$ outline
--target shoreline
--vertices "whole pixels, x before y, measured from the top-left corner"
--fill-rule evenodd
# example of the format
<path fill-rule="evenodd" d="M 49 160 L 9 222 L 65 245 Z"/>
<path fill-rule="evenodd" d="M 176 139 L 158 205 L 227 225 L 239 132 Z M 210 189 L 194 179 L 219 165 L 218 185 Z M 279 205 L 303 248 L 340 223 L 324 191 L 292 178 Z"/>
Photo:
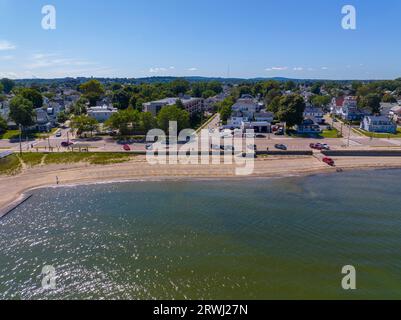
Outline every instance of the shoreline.
<path fill-rule="evenodd" d="M 317 175 L 339 173 L 350 171 L 381 170 L 385 169 L 392 170 L 401 169 L 401 158 L 383 158 L 379 157 L 369 158 L 364 157 L 366 163 L 360 164 L 357 158 L 348 158 L 336 159 L 339 164 L 344 163 L 331 168 L 312 157 L 300 157 L 286 158 L 278 157 L 259 160 L 255 161 L 255 172 L 248 176 L 235 176 L 230 170 L 236 167 L 232 165 L 182 165 L 178 167 L 173 165 L 161 166 L 149 166 L 143 161 L 130 161 L 122 164 L 100 165 L 90 165 L 86 163 L 67 165 L 51 165 L 26 169 L 26 171 L 15 176 L 0 176 L 0 211 L 4 210 L 25 195 L 39 189 L 50 188 L 65 188 L 86 185 L 123 183 L 137 182 L 178 181 L 184 181 L 243 180 L 292 178 Z M 60 183 L 56 184 L 55 176 L 60 177 Z M 145 164 L 139 168 L 134 165 L 141 163 Z M 336 171 L 341 168 L 341 172 Z"/>

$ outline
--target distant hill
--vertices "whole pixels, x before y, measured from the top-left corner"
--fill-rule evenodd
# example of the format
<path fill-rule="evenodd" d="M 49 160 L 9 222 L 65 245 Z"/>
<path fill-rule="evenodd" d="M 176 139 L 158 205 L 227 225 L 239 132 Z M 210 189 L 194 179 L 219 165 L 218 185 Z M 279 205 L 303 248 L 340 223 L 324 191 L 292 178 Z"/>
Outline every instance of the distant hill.
<path fill-rule="evenodd" d="M 230 84 L 253 83 L 263 81 L 273 80 L 281 82 L 292 81 L 298 83 L 302 82 L 303 83 L 323 82 L 328 81 L 342 83 L 349 83 L 355 80 L 337 80 L 297 79 L 293 79 L 282 77 L 277 77 L 265 78 L 261 77 L 248 79 L 244 78 L 233 78 L 213 77 L 191 76 L 184 77 L 162 76 L 158 76 L 156 77 L 130 78 L 90 78 L 86 77 L 70 78 L 71 77 L 52 79 L 41 79 L 37 78 L 31 79 L 21 79 L 15 80 L 16 83 L 21 85 L 28 86 L 33 84 L 44 85 L 54 85 L 67 84 L 70 86 L 78 85 L 91 79 L 96 79 L 105 84 L 116 83 L 126 84 L 157 83 L 165 83 L 173 81 L 177 79 L 184 79 L 190 82 L 203 82 L 218 81 L 222 83 Z M 364 80 L 364 82 L 370 82 L 375 80 Z"/>

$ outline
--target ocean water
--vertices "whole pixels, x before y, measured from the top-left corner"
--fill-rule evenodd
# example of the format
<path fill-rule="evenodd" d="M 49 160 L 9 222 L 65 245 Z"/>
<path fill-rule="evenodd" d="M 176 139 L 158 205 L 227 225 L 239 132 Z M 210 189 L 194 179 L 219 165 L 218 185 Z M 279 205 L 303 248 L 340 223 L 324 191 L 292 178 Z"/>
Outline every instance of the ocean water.
<path fill-rule="evenodd" d="M 33 197 L 0 221 L 0 299 L 370 299 L 401 299 L 401 170 L 380 170 L 275 179 L 134 182 L 40 189 L 35 191 Z M 356 269 L 357 290 L 347 291 L 341 288 L 341 268 L 346 265 L 353 265 Z M 55 268 L 55 289 L 42 289 L 42 268 L 49 265 Z"/>

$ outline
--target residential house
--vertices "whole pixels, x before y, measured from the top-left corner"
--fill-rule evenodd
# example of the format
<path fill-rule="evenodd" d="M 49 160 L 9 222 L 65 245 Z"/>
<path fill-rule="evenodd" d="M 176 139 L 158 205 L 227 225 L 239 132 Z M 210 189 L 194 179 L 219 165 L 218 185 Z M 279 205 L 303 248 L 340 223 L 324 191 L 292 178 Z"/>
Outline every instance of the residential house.
<path fill-rule="evenodd" d="M 87 111 L 87 115 L 95 119 L 99 122 L 104 122 L 110 118 L 113 114 L 118 112 L 118 109 L 112 107 L 110 106 L 104 105 L 102 106 L 90 107 Z"/>
<path fill-rule="evenodd" d="M 360 121 L 367 113 L 358 109 L 356 97 L 352 96 L 343 97 L 335 98 L 332 101 L 331 110 L 332 114 L 339 116 L 343 119 L 347 121 Z"/>
<path fill-rule="evenodd" d="M 37 108 L 36 110 L 35 108 L 36 119 L 36 123 L 34 127 L 31 129 L 35 129 L 40 132 L 50 132 L 53 127 L 53 125 L 49 116 L 46 109 L 41 108 Z"/>
<path fill-rule="evenodd" d="M 232 106 L 232 111 L 235 112 L 240 112 L 245 116 L 249 118 L 253 118 L 255 113 L 260 111 L 261 107 L 261 105 L 256 101 L 255 101 L 253 97 L 249 95 L 244 95 L 239 99 L 238 99 L 236 103 Z"/>
<path fill-rule="evenodd" d="M 273 122 L 274 118 L 274 114 L 273 112 L 269 112 L 264 110 L 259 111 L 261 112 L 256 112 L 254 115 L 254 120 L 257 121 L 265 121 L 270 123 Z"/>
<path fill-rule="evenodd" d="M 311 119 L 305 119 L 301 124 L 297 125 L 296 126 L 296 132 L 299 134 L 320 134 L 322 131 L 319 125 L 314 123 L 315 122 Z"/>
<path fill-rule="evenodd" d="M 396 133 L 397 131 L 397 125 L 391 120 L 388 117 L 384 116 L 365 116 L 362 121 L 360 127 L 362 129 L 369 132 L 386 133 Z"/>
<path fill-rule="evenodd" d="M 315 123 L 320 124 L 324 124 L 325 121 L 323 117 L 324 117 L 324 112 L 322 108 L 320 108 L 311 106 L 305 108 L 303 115 L 305 119 L 310 119 L 314 121 Z"/>

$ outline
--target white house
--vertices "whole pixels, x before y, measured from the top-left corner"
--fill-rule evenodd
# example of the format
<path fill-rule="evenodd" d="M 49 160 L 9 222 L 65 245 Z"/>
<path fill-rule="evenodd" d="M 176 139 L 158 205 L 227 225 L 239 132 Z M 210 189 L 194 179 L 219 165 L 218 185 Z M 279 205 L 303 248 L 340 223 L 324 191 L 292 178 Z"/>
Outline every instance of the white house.
<path fill-rule="evenodd" d="M 98 106 L 89 108 L 87 111 L 87 115 L 95 119 L 99 122 L 103 122 L 109 119 L 113 114 L 118 112 L 118 109 L 112 107 L 110 106 L 105 105 L 101 106 Z"/>
<path fill-rule="evenodd" d="M 240 112 L 245 116 L 249 118 L 253 118 L 254 114 L 254 113 L 259 112 L 261 107 L 259 103 L 254 100 L 252 96 L 248 95 L 244 95 L 239 99 L 238 99 L 236 103 L 232 106 L 232 111 L 235 112 Z"/>
<path fill-rule="evenodd" d="M 257 121 L 264 121 L 269 122 L 271 123 L 274 119 L 274 113 L 265 111 L 261 110 L 263 111 L 257 112 L 254 115 L 254 120 Z"/>
<path fill-rule="evenodd" d="M 148 102 L 143 104 L 143 111 L 152 113 L 153 116 L 156 116 L 163 107 L 168 106 L 175 105 L 179 99 L 183 103 L 185 110 L 191 114 L 200 113 L 205 109 L 204 104 L 204 98 L 195 98 L 187 96 L 184 96 L 180 98 L 176 97 L 172 97 L 159 100 L 155 101 Z"/>
<path fill-rule="evenodd" d="M 369 132 L 386 133 L 396 133 L 397 131 L 397 125 L 391 120 L 388 117 L 384 116 L 365 116 L 362 121 L 360 127 L 362 129 Z"/>
<path fill-rule="evenodd" d="M 312 107 L 306 107 L 304 111 L 303 115 L 305 119 L 311 119 L 315 122 L 319 124 L 323 124 L 324 122 L 324 118 L 323 120 L 324 114 L 324 112 L 322 108 L 315 107 L 311 106 Z"/>

